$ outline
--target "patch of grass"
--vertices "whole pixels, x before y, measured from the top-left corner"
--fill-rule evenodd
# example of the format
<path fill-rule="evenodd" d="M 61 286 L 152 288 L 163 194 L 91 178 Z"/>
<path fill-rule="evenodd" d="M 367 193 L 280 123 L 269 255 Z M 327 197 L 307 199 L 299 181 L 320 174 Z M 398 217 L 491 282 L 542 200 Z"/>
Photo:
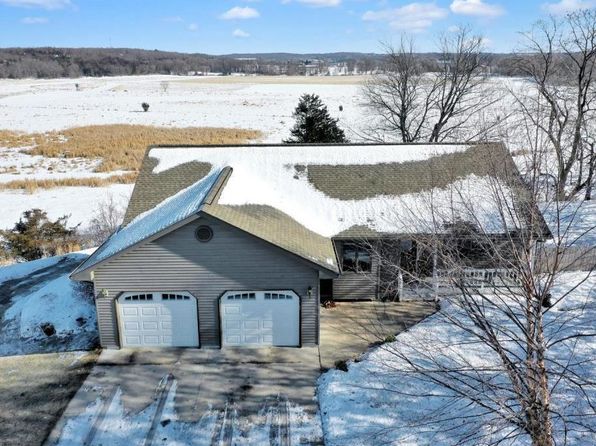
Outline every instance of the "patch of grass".
<path fill-rule="evenodd" d="M 102 163 L 96 168 L 96 172 L 109 172 L 117 170 L 137 171 L 147 147 L 151 145 L 176 145 L 180 144 L 201 145 L 230 144 L 242 144 L 261 136 L 261 132 L 252 130 L 201 127 L 175 128 L 120 124 L 116 125 L 104 125 L 86 126 L 44 133 L 27 134 L 0 130 L 0 146 L 15 148 L 33 146 L 25 153 L 50 157 L 102 159 Z"/>
<path fill-rule="evenodd" d="M 73 178 L 51 179 L 31 179 L 15 180 L 4 183 L 0 183 L 0 190 L 23 190 L 29 193 L 32 193 L 39 189 L 48 189 L 60 187 L 102 187 L 114 184 L 130 184 L 134 182 L 138 173 L 134 172 L 111 176 L 103 178 L 94 177 L 88 178 Z"/>

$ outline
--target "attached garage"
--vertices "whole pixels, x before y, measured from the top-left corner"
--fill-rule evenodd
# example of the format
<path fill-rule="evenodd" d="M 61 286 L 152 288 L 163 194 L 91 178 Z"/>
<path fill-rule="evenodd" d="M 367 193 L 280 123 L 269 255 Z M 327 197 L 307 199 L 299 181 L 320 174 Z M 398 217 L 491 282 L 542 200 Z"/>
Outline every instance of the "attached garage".
<path fill-rule="evenodd" d="M 220 308 L 222 339 L 222 346 L 249 346 L 253 347 L 268 346 L 300 346 L 300 297 L 292 291 L 286 290 L 284 291 L 237 291 L 225 293 L 222 297 L 220 303 Z"/>
<path fill-rule="evenodd" d="M 117 302 L 121 347 L 199 347 L 199 336 L 196 298 L 188 293 L 170 292 L 147 292 L 145 293 L 126 293 L 120 296 Z"/>

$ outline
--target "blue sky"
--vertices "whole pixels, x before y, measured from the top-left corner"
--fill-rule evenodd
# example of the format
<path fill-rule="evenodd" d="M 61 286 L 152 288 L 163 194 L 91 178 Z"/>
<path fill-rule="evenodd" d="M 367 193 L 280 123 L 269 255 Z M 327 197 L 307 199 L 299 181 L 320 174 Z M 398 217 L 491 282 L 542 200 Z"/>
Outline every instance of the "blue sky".
<path fill-rule="evenodd" d="M 381 50 L 380 42 L 393 42 L 402 33 L 414 33 L 420 51 L 431 50 L 438 34 L 468 23 L 485 36 L 488 50 L 503 52 L 514 49 L 518 41 L 517 31 L 527 30 L 533 22 L 549 14 L 560 14 L 582 7 L 595 7 L 596 0 L 423 0 L 413 2 L 408 0 L 149 0 L 0 0 L 0 46 L 129 47 L 220 54 L 239 52 L 317 52 L 350 51 L 377 52 Z"/>

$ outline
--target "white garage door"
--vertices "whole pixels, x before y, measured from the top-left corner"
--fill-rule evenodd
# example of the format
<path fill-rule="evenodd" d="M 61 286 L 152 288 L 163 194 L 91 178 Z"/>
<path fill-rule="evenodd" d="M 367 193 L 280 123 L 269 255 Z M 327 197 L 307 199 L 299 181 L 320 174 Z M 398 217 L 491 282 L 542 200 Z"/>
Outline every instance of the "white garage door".
<path fill-rule="evenodd" d="M 222 298 L 220 304 L 220 310 L 222 329 L 222 342 L 224 346 L 299 346 L 299 329 L 300 307 L 299 297 L 292 291 L 238 291 L 226 293 Z"/>
<path fill-rule="evenodd" d="M 118 312 L 122 347 L 198 347 L 199 343 L 197 308 L 196 299 L 187 293 L 163 292 L 124 294 L 118 300 Z"/>

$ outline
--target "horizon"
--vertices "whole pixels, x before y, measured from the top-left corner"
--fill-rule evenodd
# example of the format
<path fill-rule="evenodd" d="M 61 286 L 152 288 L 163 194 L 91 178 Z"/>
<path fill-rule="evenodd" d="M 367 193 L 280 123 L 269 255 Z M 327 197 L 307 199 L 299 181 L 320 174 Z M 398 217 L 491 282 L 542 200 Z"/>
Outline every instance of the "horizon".
<path fill-rule="evenodd" d="M 393 42 L 403 33 L 413 34 L 416 40 L 418 53 L 432 53 L 439 34 L 453 31 L 462 26 L 470 26 L 485 37 L 485 53 L 504 54 L 514 52 L 519 46 L 519 33 L 527 30 L 538 20 L 583 8 L 595 7 L 596 0 L 530 0 L 523 2 L 511 0 L 442 0 L 417 2 L 392 0 L 231 0 L 193 2 L 178 0 L 168 2 L 146 1 L 141 9 L 132 1 L 103 0 L 99 2 L 90 0 L 0 0 L 0 47 L 5 48 L 81 48 L 138 49 L 220 56 L 239 54 L 262 54 L 281 53 L 298 54 L 357 53 L 383 53 L 381 42 Z"/>

